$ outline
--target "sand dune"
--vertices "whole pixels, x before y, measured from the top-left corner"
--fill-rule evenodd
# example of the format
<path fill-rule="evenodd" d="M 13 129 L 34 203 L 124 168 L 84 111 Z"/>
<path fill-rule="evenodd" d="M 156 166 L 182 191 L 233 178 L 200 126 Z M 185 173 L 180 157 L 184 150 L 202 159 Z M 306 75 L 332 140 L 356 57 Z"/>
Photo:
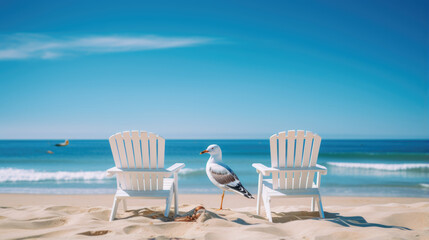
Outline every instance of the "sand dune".
<path fill-rule="evenodd" d="M 255 215 L 254 201 L 249 201 L 239 196 L 227 195 L 224 207 L 232 208 L 220 211 L 215 210 L 219 199 L 217 195 L 181 195 L 180 213 L 183 214 L 199 205 L 205 206 L 207 211 L 195 222 L 174 222 L 172 214 L 167 218 L 163 216 L 163 201 L 153 200 L 149 201 L 137 200 L 130 201 L 129 211 L 125 212 L 120 208 L 118 212 L 118 219 L 112 222 L 108 222 L 112 196 L 102 195 L 90 196 L 34 195 L 2 194 L 0 200 L 0 239 L 79 239 L 143 239 L 148 238 L 167 239 L 172 238 L 195 239 L 357 239 L 429 239 L 429 199 L 393 198 L 362 198 L 328 197 L 324 198 L 326 219 L 319 219 L 317 212 L 309 212 L 309 203 L 305 200 L 283 200 L 273 202 L 273 223 L 269 223 L 264 216 Z"/>

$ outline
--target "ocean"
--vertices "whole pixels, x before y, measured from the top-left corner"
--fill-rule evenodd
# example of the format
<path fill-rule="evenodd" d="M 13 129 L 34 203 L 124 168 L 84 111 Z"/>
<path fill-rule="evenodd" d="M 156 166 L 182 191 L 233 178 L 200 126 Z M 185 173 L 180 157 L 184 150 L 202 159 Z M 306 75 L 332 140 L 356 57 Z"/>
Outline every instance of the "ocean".
<path fill-rule="evenodd" d="M 318 163 L 328 168 L 328 175 L 322 176 L 321 185 L 321 191 L 322 195 L 341 196 L 373 196 L 396 197 L 429 197 L 429 140 L 322 140 Z M 0 193 L 82 194 L 114 194 L 116 187 L 116 182 L 115 178 L 106 177 L 105 170 L 115 165 L 114 164 L 108 140 L 70 140 L 70 144 L 65 147 L 54 147 L 62 140 L 0 140 Z M 217 194 L 221 193 L 208 179 L 205 172 L 205 166 L 209 156 L 198 154 L 210 144 L 217 144 L 222 148 L 224 162 L 230 166 L 236 173 L 245 187 L 252 193 L 256 194 L 258 176 L 251 164 L 256 162 L 270 166 L 269 140 L 166 140 L 166 146 L 165 167 L 177 162 L 185 162 L 186 166 L 179 175 L 179 193 Z M 53 151 L 52 155 L 46 152 Z"/>

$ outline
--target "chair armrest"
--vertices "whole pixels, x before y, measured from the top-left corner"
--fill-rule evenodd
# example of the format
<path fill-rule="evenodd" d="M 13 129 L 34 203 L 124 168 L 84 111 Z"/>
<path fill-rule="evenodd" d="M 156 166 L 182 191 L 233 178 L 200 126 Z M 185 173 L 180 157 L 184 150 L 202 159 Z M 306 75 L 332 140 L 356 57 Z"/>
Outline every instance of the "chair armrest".
<path fill-rule="evenodd" d="M 323 175 L 327 175 L 327 168 L 321 165 L 317 164 L 316 166 L 312 167 L 308 167 L 302 168 L 304 167 L 299 167 L 293 168 L 295 167 L 289 168 L 276 168 L 268 167 L 262 164 L 258 163 L 255 163 L 251 165 L 256 169 L 258 173 L 262 173 L 265 177 L 266 176 L 274 172 L 284 173 L 291 172 L 302 171 L 319 172 Z"/>
<path fill-rule="evenodd" d="M 176 173 L 180 171 L 180 169 L 184 167 L 186 165 L 183 163 L 177 163 L 167 168 L 169 169 L 151 169 L 133 168 L 129 168 L 131 169 L 125 168 L 121 168 L 113 167 L 107 170 L 106 169 L 107 175 L 108 177 L 112 177 L 114 175 L 118 173 L 143 173 L 141 172 L 151 173 L 164 174 L 165 177 L 169 177 L 172 173 Z"/>
<path fill-rule="evenodd" d="M 176 163 L 174 164 L 165 170 L 167 170 L 167 171 L 176 173 L 180 171 L 180 169 L 181 169 L 186 166 L 185 165 L 184 163 Z"/>
<path fill-rule="evenodd" d="M 112 167 L 112 168 L 106 170 L 107 175 L 106 173 L 107 178 L 108 177 L 111 177 L 115 174 L 117 173 L 117 169 L 116 167 Z"/>
<path fill-rule="evenodd" d="M 323 175 L 327 175 L 327 168 L 324 166 L 317 164 L 316 163 L 316 167 L 320 169 L 318 172 L 319 172 Z"/>
<path fill-rule="evenodd" d="M 266 176 L 274 172 L 278 172 L 279 170 L 277 169 L 268 167 L 260 163 L 253 163 L 252 165 L 255 169 L 256 167 L 257 172 L 262 174 L 262 175 Z"/>

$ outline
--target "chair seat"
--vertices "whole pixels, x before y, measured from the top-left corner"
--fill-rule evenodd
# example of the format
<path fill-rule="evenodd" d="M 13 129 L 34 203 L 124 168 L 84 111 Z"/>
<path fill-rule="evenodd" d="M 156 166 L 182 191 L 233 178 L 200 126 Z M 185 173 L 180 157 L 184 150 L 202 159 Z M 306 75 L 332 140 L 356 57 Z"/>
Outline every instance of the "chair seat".
<path fill-rule="evenodd" d="M 264 179 L 263 181 L 264 189 L 270 197 L 277 197 L 288 196 L 292 197 L 294 196 L 298 197 L 303 196 L 317 196 L 319 195 L 319 191 L 317 187 L 318 186 L 313 183 L 313 188 L 303 189 L 273 189 L 272 179 Z"/>
<path fill-rule="evenodd" d="M 163 185 L 163 190 L 147 191 L 129 190 L 117 189 L 116 193 L 116 197 L 121 198 L 132 197 L 153 198 L 165 198 L 169 196 L 172 189 L 173 188 L 174 178 L 164 178 Z"/>

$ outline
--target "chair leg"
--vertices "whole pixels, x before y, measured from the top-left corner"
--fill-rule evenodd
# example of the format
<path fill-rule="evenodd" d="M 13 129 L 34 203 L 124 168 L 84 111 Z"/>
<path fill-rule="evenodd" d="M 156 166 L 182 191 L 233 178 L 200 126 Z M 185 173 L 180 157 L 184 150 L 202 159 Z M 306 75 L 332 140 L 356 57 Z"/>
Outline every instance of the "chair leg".
<path fill-rule="evenodd" d="M 170 209 L 172 197 L 173 190 L 174 189 L 170 190 L 170 194 L 169 195 L 166 199 L 166 207 L 164 215 L 166 217 L 168 217 Z"/>
<path fill-rule="evenodd" d="M 115 197 L 114 200 L 111 213 L 109 221 L 113 221 L 116 215 L 117 210 L 119 202 L 120 202 L 120 199 L 119 199 Z"/>
<path fill-rule="evenodd" d="M 256 214 L 259 215 L 260 213 L 261 204 L 262 196 L 262 185 L 263 177 L 261 173 L 259 174 L 258 185 L 258 192 L 257 199 Z"/>
<path fill-rule="evenodd" d="M 126 201 L 127 200 L 123 199 L 122 200 L 124 211 L 127 211 L 127 206 Z"/>
<path fill-rule="evenodd" d="M 311 204 L 311 210 L 312 212 L 315 211 L 315 199 L 316 201 L 315 197 L 312 197 Z"/>
<path fill-rule="evenodd" d="M 264 204 L 265 212 L 266 210 L 266 215 L 270 223 L 271 221 L 272 223 L 272 217 L 270 207 L 270 198 L 268 196 L 264 195 L 263 194 L 262 199 Z"/>
<path fill-rule="evenodd" d="M 178 190 L 177 183 L 174 183 L 174 212 L 175 216 L 178 215 Z"/>
<path fill-rule="evenodd" d="M 319 196 L 317 200 L 318 206 L 320 217 L 321 218 L 325 218 L 322 204 L 321 197 Z"/>

